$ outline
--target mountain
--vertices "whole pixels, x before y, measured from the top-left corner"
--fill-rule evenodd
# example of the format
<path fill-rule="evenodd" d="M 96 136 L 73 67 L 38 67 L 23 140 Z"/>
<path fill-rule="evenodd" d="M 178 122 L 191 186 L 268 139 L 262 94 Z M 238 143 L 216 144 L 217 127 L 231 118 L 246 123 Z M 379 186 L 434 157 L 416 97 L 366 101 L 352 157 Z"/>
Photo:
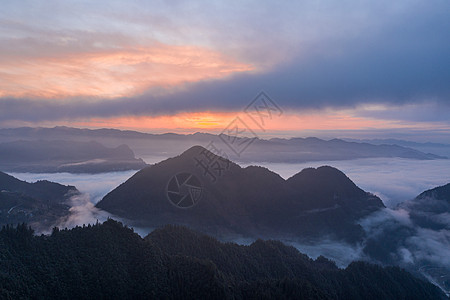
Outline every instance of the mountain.
<path fill-rule="evenodd" d="M 40 140 L 36 141 L 17 141 L 4 143 L 0 143 L 0 169 L 10 172 L 24 172 L 47 173 L 60 172 L 83 173 L 96 173 L 129 170 L 137 170 L 146 166 L 143 160 L 135 158 L 133 151 L 126 145 L 121 145 L 114 148 L 108 148 L 97 142 L 92 141 L 88 142 L 83 142 L 60 140 L 55 140 L 49 141 Z"/>
<path fill-rule="evenodd" d="M 395 139 L 365 139 L 361 140 L 355 139 L 345 139 L 343 140 L 361 143 L 363 142 L 368 143 L 375 145 L 380 145 L 384 144 L 391 145 L 396 145 L 400 146 L 414 149 L 422 152 L 429 153 L 433 153 L 441 156 L 445 156 L 450 157 L 450 144 L 443 143 L 421 142 L 415 142 L 403 140 Z"/>
<path fill-rule="evenodd" d="M 424 160 L 437 159 L 445 159 L 447 154 L 437 155 L 420 151 L 407 146 L 396 144 L 378 144 L 367 142 L 354 142 L 337 139 L 325 140 L 312 137 L 306 138 L 293 138 L 289 139 L 275 138 L 267 140 L 259 138 L 256 134 L 251 137 L 251 141 L 244 137 L 227 135 L 223 133 L 218 135 L 204 133 L 186 134 L 188 135 L 170 133 L 160 134 L 151 134 L 132 131 L 124 131 L 113 129 L 83 129 L 66 127 L 44 128 L 36 128 L 24 127 L 22 128 L 0 129 L 0 142 L 10 142 L 20 140 L 43 140 L 47 141 L 58 140 L 86 142 L 94 140 L 108 147 L 116 147 L 124 143 L 128 145 L 138 157 L 147 158 L 153 162 L 154 157 L 165 158 L 174 156 L 186 149 L 195 145 L 208 145 L 212 143 L 236 161 L 248 163 L 253 162 L 276 162 L 297 163 L 314 161 L 348 160 L 362 158 L 376 158 L 380 157 L 389 158 L 395 157 L 400 158 Z M 245 151 L 235 150 L 241 145 L 248 143 Z"/>
<path fill-rule="evenodd" d="M 437 187 L 426 191 L 417 196 L 416 199 L 420 199 L 431 198 L 449 203 L 450 203 L 450 183 L 443 186 Z"/>
<path fill-rule="evenodd" d="M 29 183 L 18 179 L 0 171 L 0 225 L 11 224 L 16 224 L 26 222 L 30 224 L 35 228 L 45 228 L 54 224 L 59 218 L 68 214 L 69 210 L 68 199 L 79 192 L 72 186 L 66 186 L 47 181 L 40 181 L 33 183 Z"/>
<path fill-rule="evenodd" d="M 416 274 L 421 274 L 437 285 L 449 295 L 450 289 L 450 183 L 445 185 L 425 191 L 413 199 L 401 203 L 393 210 L 387 209 L 376 212 L 362 221 L 365 228 L 368 232 L 368 237 L 364 242 L 364 253 L 374 261 L 385 264 L 398 265 Z"/>
<path fill-rule="evenodd" d="M 412 200 L 401 203 L 399 207 L 408 211 L 413 222 L 421 227 L 436 230 L 444 230 L 442 229 L 450 230 L 450 183 L 443 186 L 438 187 L 425 191 Z"/>
<path fill-rule="evenodd" d="M 299 162 L 329 160 L 346 160 L 362 158 L 374 158 L 381 157 L 390 158 L 395 157 L 400 158 L 426 160 L 433 159 L 443 159 L 447 157 L 440 156 L 429 153 L 424 153 L 414 149 L 393 144 L 393 145 L 384 144 L 376 145 L 368 143 L 351 142 L 339 139 L 324 140 L 312 137 L 307 138 L 293 138 L 289 139 L 273 138 L 268 141 L 278 144 L 278 147 L 269 148 L 269 151 L 273 151 L 272 156 L 275 157 L 277 152 L 283 153 L 278 161 L 283 162 Z"/>
<path fill-rule="evenodd" d="M 378 197 L 359 189 L 347 176 L 337 169 L 326 166 L 315 169 L 306 169 L 286 180 L 266 168 L 251 166 L 244 168 L 199 146 L 194 146 L 176 157 L 171 158 L 141 170 L 108 194 L 98 203 L 97 207 L 145 226 L 160 226 L 166 224 L 182 224 L 203 232 L 219 236 L 238 233 L 245 236 L 270 237 L 288 236 L 310 238 L 328 235 L 352 241 L 361 239 L 364 231 L 355 221 L 385 206 Z"/>
<path fill-rule="evenodd" d="M 0 297 L 6 299 L 222 299 L 445 299 L 445 295 L 436 287 L 396 267 L 382 267 L 362 262 L 354 262 L 344 269 L 340 269 L 331 261 L 323 257 L 312 260 L 292 247 L 276 241 L 265 241 L 259 240 L 248 246 L 219 242 L 215 239 L 178 226 L 169 226 L 156 230 L 143 239 L 130 229 L 115 221 L 109 220 L 104 223 L 63 230 L 55 228 L 50 236 L 34 236 L 32 231 L 23 224 L 16 228 L 4 227 L 0 232 Z"/>

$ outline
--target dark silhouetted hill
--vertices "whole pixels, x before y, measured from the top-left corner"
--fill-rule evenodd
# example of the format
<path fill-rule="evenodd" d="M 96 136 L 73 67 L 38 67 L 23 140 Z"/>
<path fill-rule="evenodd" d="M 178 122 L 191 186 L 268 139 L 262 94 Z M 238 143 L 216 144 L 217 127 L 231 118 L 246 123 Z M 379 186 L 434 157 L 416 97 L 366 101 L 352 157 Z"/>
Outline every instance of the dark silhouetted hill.
<path fill-rule="evenodd" d="M 38 141 L 19 141 L 4 143 L 0 143 L 0 169 L 10 172 L 22 172 L 49 173 L 58 172 L 81 173 L 95 173 L 130 170 L 137 170 L 146 166 L 143 160 L 135 158 L 133 151 L 126 145 L 121 145 L 114 148 L 108 148 L 97 142 L 92 141 L 88 142 L 65 141 L 59 140 L 48 141 L 40 140 Z"/>
<path fill-rule="evenodd" d="M 230 243 L 221 243 L 214 239 L 178 226 L 169 226 L 159 229 L 143 239 L 130 229 L 115 221 L 109 220 L 104 223 L 65 230 L 54 229 L 50 236 L 33 236 L 33 232 L 23 224 L 16 228 L 4 227 L 0 232 L 0 298 L 6 299 L 221 299 L 444 299 L 444 296 L 436 286 L 416 278 L 405 271 L 395 267 L 381 267 L 361 262 L 354 262 L 345 269 L 338 269 L 333 262 L 321 257 L 314 261 L 291 247 L 275 241 L 257 241 L 248 247 Z"/>
<path fill-rule="evenodd" d="M 244 168 L 230 161 L 216 156 L 200 146 L 196 146 L 189 149 L 182 154 L 141 170 L 107 195 L 98 203 L 97 207 L 147 226 L 160 226 L 166 224 L 182 224 L 204 232 L 218 236 L 238 233 L 248 236 L 275 236 L 316 237 L 323 234 L 354 241 L 360 239 L 363 235 L 362 228 L 355 222 L 360 218 L 385 206 L 379 198 L 360 189 L 340 171 L 331 167 L 321 167 L 317 169 L 306 169 L 287 180 L 265 168 L 252 166 Z M 182 210 L 169 202 L 167 195 L 168 184 L 173 176 L 183 172 L 195 175 L 200 180 L 202 187 L 202 197 L 195 206 Z M 206 157 L 220 163 L 225 170 L 215 171 L 213 164 L 209 170 L 202 167 L 197 162 L 202 159 L 206 162 Z"/>
<path fill-rule="evenodd" d="M 57 219 L 69 213 L 69 204 L 67 203 L 70 197 L 78 193 L 77 189 L 72 186 L 67 186 L 47 181 L 40 181 L 33 183 L 29 183 L 18 179 L 0 171 L 0 224 L 16 224 L 24 222 L 34 225 L 35 228 L 50 226 L 55 223 Z"/>
<path fill-rule="evenodd" d="M 412 200 L 406 201 L 400 204 L 399 207 L 408 211 L 410 216 L 414 223 L 421 227 L 436 230 L 450 230 L 450 183 L 443 186 L 438 187 L 425 191 Z"/>
<path fill-rule="evenodd" d="M 431 280 L 434 284 L 439 285 L 448 295 L 450 290 L 450 263 L 447 259 L 450 255 L 450 183 L 423 192 L 415 198 L 399 204 L 395 210 L 378 211 L 363 221 L 370 229 L 371 233 L 364 243 L 364 252 L 372 259 L 384 264 L 399 265 L 414 273 L 422 275 Z"/>

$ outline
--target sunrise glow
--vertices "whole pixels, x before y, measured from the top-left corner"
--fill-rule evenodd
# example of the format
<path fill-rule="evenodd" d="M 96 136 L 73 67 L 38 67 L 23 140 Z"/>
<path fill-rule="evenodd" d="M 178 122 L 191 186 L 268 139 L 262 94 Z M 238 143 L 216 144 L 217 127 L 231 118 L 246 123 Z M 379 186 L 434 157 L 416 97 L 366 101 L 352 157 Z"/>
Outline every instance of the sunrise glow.
<path fill-rule="evenodd" d="M 12 1 L 0 13 L 0 127 L 40 126 L 49 127 L 62 125 L 95 128 L 107 127 L 154 132 L 221 132 L 236 116 L 247 117 L 243 111 L 261 91 L 266 92 L 284 113 L 281 117 L 268 120 L 263 129 L 248 120 L 248 126 L 274 136 L 282 133 L 293 137 L 306 135 L 310 131 L 341 130 L 345 136 L 350 131 L 370 130 L 375 131 L 400 130 L 414 139 L 416 128 L 427 128 L 433 132 L 434 140 L 442 139 L 450 130 L 448 102 L 448 58 L 445 54 L 447 35 L 443 24 L 448 19 L 443 9 L 435 11 L 417 4 L 380 7 L 374 4 L 329 10 L 320 4 L 288 3 L 275 7 L 265 4 L 243 4 L 234 10 L 224 3 L 217 2 L 199 5 L 181 4 L 144 4 L 98 3 L 87 6 L 80 3 L 35 3 L 26 9 L 18 9 Z M 411 26 L 411 20 L 417 20 L 417 25 Z"/>
<path fill-rule="evenodd" d="M 177 46 L 159 44 L 143 47 L 132 46 L 121 49 L 112 49 L 61 55 L 54 57 L 41 56 L 37 57 L 32 56 L 14 60 L 0 59 L 0 97 L 52 98 L 57 99 L 72 97 L 110 98 L 133 96 L 152 88 L 167 89 L 185 83 L 211 79 L 222 78 L 234 73 L 249 71 L 253 69 L 251 65 L 237 62 L 216 51 L 193 46 Z"/>

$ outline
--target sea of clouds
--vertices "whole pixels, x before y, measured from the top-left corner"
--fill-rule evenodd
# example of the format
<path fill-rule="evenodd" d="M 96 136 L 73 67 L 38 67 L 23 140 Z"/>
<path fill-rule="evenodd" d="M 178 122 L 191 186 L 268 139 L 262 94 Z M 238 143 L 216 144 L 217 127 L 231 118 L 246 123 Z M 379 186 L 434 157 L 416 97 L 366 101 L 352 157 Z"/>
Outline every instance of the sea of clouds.
<path fill-rule="evenodd" d="M 313 258 L 323 255 L 335 261 L 339 267 L 345 267 L 353 260 L 366 260 L 399 265 L 423 275 L 449 293 L 450 269 L 450 231 L 448 226 L 440 230 L 427 229 L 416 225 L 410 218 L 412 206 L 407 203 L 424 191 L 450 182 L 450 160 L 412 160 L 396 158 L 389 159 L 383 158 L 371 159 L 344 161 L 310 162 L 301 164 L 267 163 L 260 164 L 279 174 L 286 179 L 305 168 L 326 165 L 334 166 L 342 171 L 360 187 L 379 196 L 387 207 L 359 221 L 367 236 L 365 242 L 356 245 L 325 238 L 310 244 L 300 243 L 294 240 L 285 240 L 284 242 L 294 246 L 302 252 Z M 110 216 L 127 224 L 127 221 L 96 208 L 95 204 L 109 192 L 132 176 L 137 171 L 126 171 L 100 174 L 84 174 L 52 173 L 48 174 L 14 173 L 10 175 L 32 183 L 38 180 L 47 180 L 77 187 L 81 194 L 70 198 L 70 215 L 60 220 L 57 226 L 65 229 L 88 223 L 103 222 Z M 395 241 L 383 250 L 389 261 L 380 261 L 367 250 L 371 243 L 382 243 L 387 237 Z M 143 237 L 153 230 L 152 228 L 135 228 L 135 231 Z M 429 216 L 435 219 L 443 218 L 442 223 L 447 225 L 449 212 L 436 216 Z M 246 244 L 251 243 L 251 240 L 242 241 L 237 237 L 235 242 Z"/>

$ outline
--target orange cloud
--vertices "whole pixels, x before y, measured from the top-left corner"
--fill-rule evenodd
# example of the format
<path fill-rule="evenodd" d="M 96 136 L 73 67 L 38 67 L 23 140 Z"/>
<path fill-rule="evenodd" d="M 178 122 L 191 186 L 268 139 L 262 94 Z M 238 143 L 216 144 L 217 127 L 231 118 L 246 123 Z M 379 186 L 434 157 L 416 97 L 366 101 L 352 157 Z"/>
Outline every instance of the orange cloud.
<path fill-rule="evenodd" d="M 196 113 L 182 113 L 174 115 L 150 117 L 148 116 L 129 116 L 110 118 L 95 118 L 79 122 L 70 123 L 74 126 L 96 128 L 101 128 L 105 127 L 112 128 L 147 131 L 184 132 L 189 133 L 197 131 L 221 131 L 235 116 L 235 112 L 228 113 L 210 112 L 200 112 Z"/>
<path fill-rule="evenodd" d="M 80 122 L 74 122 L 67 125 L 81 127 L 100 128 L 105 127 L 152 132 L 167 132 L 190 133 L 198 131 L 216 133 L 220 133 L 232 120 L 238 116 L 255 132 L 263 134 L 281 132 L 299 132 L 305 130 L 350 130 L 373 129 L 402 128 L 407 128 L 414 127 L 415 124 L 396 121 L 388 121 L 362 117 L 358 117 L 355 112 L 350 110 L 334 111 L 329 111 L 305 112 L 301 113 L 293 111 L 286 112 L 280 117 L 275 117 L 266 120 L 265 132 L 262 132 L 260 128 L 251 121 L 244 113 L 239 111 L 233 112 L 207 112 L 181 113 L 173 115 L 152 117 L 150 116 L 131 116 L 108 118 L 98 118 L 90 119 Z"/>
<path fill-rule="evenodd" d="M 221 78 L 236 72 L 245 72 L 253 69 L 251 65 L 234 61 L 218 52 L 194 46 L 175 46 L 159 44 L 147 47 L 138 47 L 72 54 L 49 57 L 24 57 L 0 61 L 0 97 L 63 98 L 80 96 L 110 98 L 137 95 L 150 88 L 169 88 L 183 83 L 215 78 Z"/>

